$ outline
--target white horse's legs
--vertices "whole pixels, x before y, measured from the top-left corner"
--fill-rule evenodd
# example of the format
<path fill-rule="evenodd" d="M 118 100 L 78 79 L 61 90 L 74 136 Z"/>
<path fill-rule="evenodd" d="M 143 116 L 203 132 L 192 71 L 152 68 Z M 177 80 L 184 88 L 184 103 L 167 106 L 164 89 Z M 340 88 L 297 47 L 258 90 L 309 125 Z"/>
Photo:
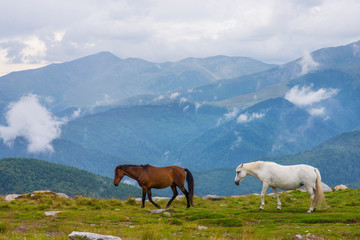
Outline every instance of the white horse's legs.
<path fill-rule="evenodd" d="M 278 192 L 276 187 L 272 187 L 273 193 L 275 194 L 277 201 L 278 206 L 277 207 L 278 210 L 281 210 L 281 205 L 282 205 L 280 200 L 279 197 Z"/>
<path fill-rule="evenodd" d="M 266 194 L 267 189 L 269 186 L 269 184 L 265 182 L 263 182 L 263 186 L 261 194 L 261 205 L 259 209 L 261 210 L 265 209 L 264 208 L 265 203 L 264 198 Z"/>
<path fill-rule="evenodd" d="M 315 192 L 313 187 L 309 186 L 305 186 L 306 189 L 310 196 L 311 203 L 310 208 L 307 212 L 308 213 L 314 212 L 315 210 Z"/>

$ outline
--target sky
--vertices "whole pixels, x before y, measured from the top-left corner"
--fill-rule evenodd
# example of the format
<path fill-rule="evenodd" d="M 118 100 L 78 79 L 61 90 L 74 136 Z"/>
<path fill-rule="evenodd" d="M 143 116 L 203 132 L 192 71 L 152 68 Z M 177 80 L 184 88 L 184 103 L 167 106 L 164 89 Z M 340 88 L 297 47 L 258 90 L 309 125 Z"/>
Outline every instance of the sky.
<path fill-rule="evenodd" d="M 199 0 L 195 1 L 185 0 L 181 1 L 167 0 L 65 0 L 61 1 L 49 0 L 14 0 L 0 2 L 0 76 L 15 71 L 31 68 L 37 68 L 51 63 L 66 62 L 102 51 L 109 51 L 121 58 L 140 58 L 153 62 L 177 61 L 187 57 L 206 57 L 219 55 L 251 57 L 267 63 L 284 63 L 297 59 L 306 53 L 325 47 L 343 45 L 360 40 L 360 0 L 237 0 Z"/>

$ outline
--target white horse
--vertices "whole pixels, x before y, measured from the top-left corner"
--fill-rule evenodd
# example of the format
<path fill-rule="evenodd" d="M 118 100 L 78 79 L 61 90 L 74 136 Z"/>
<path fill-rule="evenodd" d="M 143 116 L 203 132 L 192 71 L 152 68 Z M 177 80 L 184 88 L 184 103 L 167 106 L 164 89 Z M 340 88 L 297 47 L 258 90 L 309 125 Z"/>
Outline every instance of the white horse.
<path fill-rule="evenodd" d="M 276 187 L 285 190 L 292 190 L 304 186 L 309 194 L 311 201 L 310 209 L 306 212 L 310 213 L 314 211 L 316 206 L 323 202 L 326 203 L 321 185 L 321 176 L 318 169 L 308 165 L 297 165 L 285 166 L 272 162 L 257 161 L 257 162 L 245 163 L 238 166 L 236 169 L 235 185 L 239 185 L 242 180 L 249 174 L 259 179 L 263 184 L 261 195 L 261 203 L 260 210 L 263 210 L 265 204 L 264 197 L 269 186 L 271 187 L 277 199 L 277 209 L 281 209 L 281 204 Z"/>

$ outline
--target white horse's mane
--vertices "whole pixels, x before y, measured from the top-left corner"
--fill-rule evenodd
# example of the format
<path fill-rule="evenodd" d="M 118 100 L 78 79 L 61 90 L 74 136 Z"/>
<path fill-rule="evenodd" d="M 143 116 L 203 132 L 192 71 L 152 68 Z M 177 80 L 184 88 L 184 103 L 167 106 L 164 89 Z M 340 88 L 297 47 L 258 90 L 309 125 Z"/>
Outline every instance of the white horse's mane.
<path fill-rule="evenodd" d="M 244 169 L 249 171 L 253 171 L 261 168 L 264 162 L 262 161 L 257 161 L 255 162 L 245 163 L 243 166 Z"/>

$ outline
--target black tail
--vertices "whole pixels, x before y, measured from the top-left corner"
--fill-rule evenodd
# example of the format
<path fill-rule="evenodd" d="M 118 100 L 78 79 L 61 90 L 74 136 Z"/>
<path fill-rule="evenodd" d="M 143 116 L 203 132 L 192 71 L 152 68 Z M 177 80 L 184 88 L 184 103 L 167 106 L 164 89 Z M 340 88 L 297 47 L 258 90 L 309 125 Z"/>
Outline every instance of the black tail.
<path fill-rule="evenodd" d="M 189 199 L 192 206 L 193 206 L 194 187 L 194 179 L 192 174 L 189 169 L 185 168 L 184 170 L 185 170 L 187 174 L 186 176 L 186 180 L 188 184 Z"/>

